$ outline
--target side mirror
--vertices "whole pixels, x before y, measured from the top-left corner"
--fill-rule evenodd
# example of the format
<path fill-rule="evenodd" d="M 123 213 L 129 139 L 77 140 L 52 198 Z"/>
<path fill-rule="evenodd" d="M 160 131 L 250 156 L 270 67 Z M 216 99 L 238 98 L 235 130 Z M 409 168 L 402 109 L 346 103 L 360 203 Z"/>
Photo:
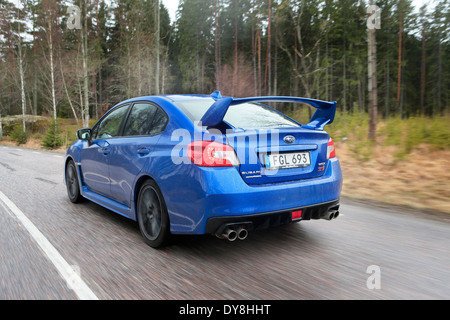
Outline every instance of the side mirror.
<path fill-rule="evenodd" d="M 85 129 L 80 129 L 77 131 L 77 135 L 78 139 L 88 141 L 90 141 L 92 136 L 92 132 L 90 128 L 83 128 Z"/>

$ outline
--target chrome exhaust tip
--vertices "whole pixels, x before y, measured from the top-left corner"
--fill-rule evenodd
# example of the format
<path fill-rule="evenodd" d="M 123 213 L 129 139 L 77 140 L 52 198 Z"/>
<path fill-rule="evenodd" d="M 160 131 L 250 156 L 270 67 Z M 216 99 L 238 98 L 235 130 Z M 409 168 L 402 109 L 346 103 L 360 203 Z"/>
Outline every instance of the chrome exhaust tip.
<path fill-rule="evenodd" d="M 221 235 L 222 238 L 226 239 L 231 242 L 236 240 L 238 237 L 238 233 L 234 230 L 230 228 L 226 228 Z"/>
<path fill-rule="evenodd" d="M 248 234 L 248 232 L 246 228 L 244 227 L 239 227 L 237 230 L 237 236 L 239 240 L 245 240 L 247 238 Z"/>
<path fill-rule="evenodd" d="M 326 220 L 332 220 L 338 217 L 339 215 L 339 211 L 335 210 L 331 210 L 323 214 L 320 218 Z"/>

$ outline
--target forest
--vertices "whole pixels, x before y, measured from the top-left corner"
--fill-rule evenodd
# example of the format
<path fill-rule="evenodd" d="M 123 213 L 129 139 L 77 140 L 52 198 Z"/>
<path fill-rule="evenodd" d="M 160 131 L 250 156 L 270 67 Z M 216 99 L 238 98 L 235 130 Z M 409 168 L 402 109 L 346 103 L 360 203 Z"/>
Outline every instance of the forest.
<path fill-rule="evenodd" d="M 397 116 L 403 119 L 416 116 L 435 118 L 448 114 L 450 102 L 450 1 L 435 0 L 430 7 L 415 8 L 410 0 L 248 0 L 180 0 L 175 22 L 170 20 L 168 10 L 159 0 L 22 0 L 10 1 L 0 0 L 0 118 L 15 115 L 46 115 L 56 119 L 73 118 L 81 125 L 88 126 L 90 119 L 97 119 L 108 109 L 124 99 L 144 95 L 183 93 L 208 94 L 218 89 L 225 95 L 240 97 L 245 96 L 277 95 L 300 96 L 337 102 L 339 111 L 348 114 L 373 111 L 377 118 Z M 376 6 L 374 11 L 367 10 L 371 6 Z"/>

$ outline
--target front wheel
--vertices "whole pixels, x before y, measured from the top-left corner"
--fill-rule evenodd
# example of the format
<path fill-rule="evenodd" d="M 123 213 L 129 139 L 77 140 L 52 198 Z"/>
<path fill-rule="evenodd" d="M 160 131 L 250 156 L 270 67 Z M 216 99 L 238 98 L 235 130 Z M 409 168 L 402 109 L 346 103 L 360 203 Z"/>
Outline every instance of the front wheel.
<path fill-rule="evenodd" d="M 69 161 L 66 168 L 66 184 L 68 196 L 71 202 L 76 203 L 80 202 L 83 198 L 80 192 L 79 183 L 77 172 L 75 165 L 73 161 Z"/>
<path fill-rule="evenodd" d="M 137 204 L 137 211 L 138 221 L 141 233 L 143 236 L 146 243 L 150 246 L 155 248 L 163 246 L 167 244 L 170 236 L 170 225 L 166 206 L 162 195 L 155 181 L 149 180 L 142 185 L 139 192 Z"/>

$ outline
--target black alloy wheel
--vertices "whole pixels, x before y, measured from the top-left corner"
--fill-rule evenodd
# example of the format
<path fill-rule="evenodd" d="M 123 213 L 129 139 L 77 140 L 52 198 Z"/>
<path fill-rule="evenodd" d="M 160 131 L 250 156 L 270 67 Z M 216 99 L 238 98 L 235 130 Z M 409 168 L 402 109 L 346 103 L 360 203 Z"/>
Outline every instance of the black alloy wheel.
<path fill-rule="evenodd" d="M 75 165 L 73 161 L 69 161 L 66 168 L 66 184 L 68 196 L 71 202 L 76 203 L 80 202 L 81 201 L 83 197 L 81 195 L 79 186 L 79 182 L 77 172 Z"/>
<path fill-rule="evenodd" d="M 140 230 L 147 244 L 152 247 L 157 248 L 167 244 L 170 236 L 170 226 L 166 206 L 161 192 L 156 184 L 153 180 L 149 180 L 144 183 L 140 189 L 138 197 L 137 206 L 138 223 L 139 223 Z"/>

